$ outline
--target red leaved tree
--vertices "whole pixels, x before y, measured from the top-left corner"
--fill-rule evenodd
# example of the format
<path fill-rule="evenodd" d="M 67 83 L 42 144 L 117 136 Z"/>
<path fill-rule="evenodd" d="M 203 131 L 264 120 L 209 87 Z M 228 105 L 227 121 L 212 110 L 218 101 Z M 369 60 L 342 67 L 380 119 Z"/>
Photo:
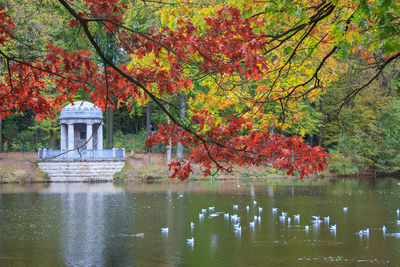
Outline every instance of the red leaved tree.
<path fill-rule="evenodd" d="M 270 37 L 265 32 L 254 30 L 254 25 L 263 26 L 263 22 L 252 17 L 245 17 L 238 8 L 231 6 L 223 6 L 211 17 L 205 17 L 206 30 L 201 29 L 189 20 L 180 19 L 175 29 L 165 28 L 158 32 L 152 31 L 146 34 L 124 26 L 123 13 L 127 7 L 124 0 L 83 0 L 86 12 L 71 5 L 74 1 L 58 0 L 59 4 L 71 15 L 70 27 L 80 27 L 102 64 L 97 64 L 92 60 L 88 51 L 70 51 L 49 44 L 46 48 L 46 56 L 41 59 L 26 61 L 6 52 L 7 42 L 12 39 L 15 26 L 3 7 L 0 7 L 0 53 L 6 63 L 6 72 L 3 76 L 0 87 L 0 114 L 2 118 L 16 112 L 23 112 L 29 108 L 40 117 L 47 116 L 54 116 L 54 109 L 60 109 L 62 104 L 68 101 L 80 90 L 90 93 L 90 99 L 103 108 L 110 104 L 110 97 L 115 97 L 119 103 L 139 101 L 144 98 L 153 101 L 171 118 L 172 123 L 160 125 L 158 130 L 147 140 L 146 145 L 150 147 L 159 142 L 179 142 L 190 148 L 190 158 L 186 161 L 177 160 L 171 163 L 172 178 L 187 179 L 192 171 L 192 163 L 200 163 L 206 176 L 211 174 L 212 169 L 230 172 L 234 164 L 243 165 L 257 165 L 271 163 L 275 168 L 287 170 L 287 174 L 292 175 L 298 174 L 302 178 L 311 173 L 323 170 L 326 163 L 327 154 L 322 147 L 311 147 L 299 137 L 269 134 L 267 124 L 264 129 L 254 125 L 254 121 L 238 114 L 225 116 L 223 120 L 215 120 L 215 114 L 205 109 L 193 109 L 189 118 L 186 122 L 167 109 L 164 100 L 166 96 L 173 96 L 194 86 L 193 83 L 200 77 L 215 75 L 222 77 L 233 75 L 241 76 L 243 82 L 251 82 L 265 79 L 273 64 L 267 54 L 290 38 L 291 32 L 301 29 L 311 34 L 315 24 L 332 13 L 335 6 L 323 4 L 315 6 L 315 13 L 310 22 L 301 28 L 297 26 L 283 35 Z M 151 64 L 138 64 L 132 67 L 127 65 L 117 65 L 109 60 L 93 35 L 91 25 L 100 22 L 106 31 L 113 34 L 124 53 L 133 54 L 139 59 L 151 56 Z M 288 100 L 299 86 L 292 85 Z M 315 74 L 303 87 L 314 79 L 318 79 L 318 68 Z M 284 99 L 273 100 L 280 105 L 284 105 Z"/>

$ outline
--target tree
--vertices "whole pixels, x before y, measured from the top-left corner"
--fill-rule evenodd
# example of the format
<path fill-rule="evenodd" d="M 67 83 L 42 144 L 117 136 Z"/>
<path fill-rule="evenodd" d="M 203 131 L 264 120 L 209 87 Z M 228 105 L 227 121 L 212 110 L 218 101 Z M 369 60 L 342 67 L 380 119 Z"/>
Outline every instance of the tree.
<path fill-rule="evenodd" d="M 354 55 L 347 60 L 347 72 L 327 88 L 327 93 L 321 103 L 323 104 L 324 121 L 322 129 L 324 133 L 323 144 L 328 147 L 332 157 L 330 166 L 332 171 L 343 173 L 368 172 L 373 173 L 377 172 L 385 173 L 397 170 L 400 164 L 398 155 L 400 151 L 398 123 L 398 109 L 399 93 L 396 89 L 399 79 L 398 64 L 393 64 L 384 70 L 380 76 L 367 88 L 358 93 L 356 97 L 344 105 L 337 100 L 343 98 L 351 92 L 352 88 L 361 86 L 367 82 L 373 74 L 374 70 L 369 68 L 370 64 L 359 56 Z"/>
<path fill-rule="evenodd" d="M 3 152 L 3 147 L 2 132 L 2 120 L 0 117 L 0 151 Z"/>
<path fill-rule="evenodd" d="M 232 164 L 259 164 L 273 162 L 275 167 L 287 170 L 288 174 L 298 173 L 301 177 L 324 168 L 327 154 L 321 147 L 311 147 L 299 137 L 268 133 L 272 124 L 282 133 L 287 126 L 294 125 L 302 114 L 289 116 L 289 110 L 308 111 L 301 108 L 303 101 L 315 102 L 324 91 L 325 86 L 337 78 L 336 62 L 334 55 L 344 57 L 351 52 L 357 52 L 369 60 L 378 51 L 382 59 L 370 63 L 377 65 L 377 73 L 366 84 L 353 90 L 343 101 L 347 102 L 376 78 L 388 64 L 400 57 L 400 42 L 397 18 L 400 4 L 394 1 L 350 1 L 346 0 L 330 1 L 321 0 L 305 1 L 253 1 L 201 2 L 184 5 L 172 1 L 170 6 L 160 2 L 159 25 L 145 33 L 133 25 L 125 24 L 127 4 L 119 0 L 88 0 L 76 1 L 58 0 L 58 6 L 71 17 L 70 26 L 83 32 L 92 51 L 71 50 L 47 44 L 45 57 L 30 60 L 22 59 L 4 49 L 18 30 L 2 7 L 0 15 L 0 54 L 6 62 L 0 95 L 0 115 L 4 117 L 18 111 L 32 110 L 41 118 L 55 115 L 53 111 L 79 91 L 90 92 L 90 99 L 105 109 L 110 98 L 115 98 L 118 106 L 140 102 L 145 103 L 150 100 L 161 108 L 171 120 L 171 124 L 160 125 L 160 130 L 146 141 L 149 147 L 160 141 L 167 143 L 171 140 L 173 144 L 179 142 L 191 149 L 191 154 L 187 162 L 177 161 L 171 162 L 172 176 L 186 180 L 191 171 L 191 163 L 197 161 L 203 165 L 205 174 L 210 174 L 213 167 L 217 170 L 232 171 Z M 94 35 L 98 24 L 104 25 L 103 29 L 118 41 L 119 49 L 131 57 L 130 64 L 117 64 L 109 59 Z M 179 106 L 163 101 L 184 94 L 188 100 L 187 118 L 180 118 Z M 46 93 L 48 83 L 53 84 L 58 91 L 54 94 Z M 91 58 L 91 52 L 95 52 L 102 64 L 96 64 Z M 129 2 L 131 9 L 137 2 Z"/>
<path fill-rule="evenodd" d="M 59 120 L 55 118 L 46 118 L 44 119 L 36 122 L 34 126 L 30 127 L 31 130 L 36 130 L 36 132 L 41 131 L 43 131 L 47 133 L 49 138 L 49 148 L 51 149 L 55 149 L 56 145 L 56 136 L 59 131 L 60 127 L 59 124 Z"/>

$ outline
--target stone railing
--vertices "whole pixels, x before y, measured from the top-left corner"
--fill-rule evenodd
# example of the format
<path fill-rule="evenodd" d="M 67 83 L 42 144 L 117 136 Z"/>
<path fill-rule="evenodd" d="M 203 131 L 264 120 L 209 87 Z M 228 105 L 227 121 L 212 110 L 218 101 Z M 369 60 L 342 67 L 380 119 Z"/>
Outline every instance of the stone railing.
<path fill-rule="evenodd" d="M 38 150 L 38 158 L 42 160 L 53 160 L 64 159 L 69 160 L 69 159 L 73 160 L 102 159 L 121 159 L 125 158 L 125 148 L 120 149 L 112 148 L 114 149 L 92 150 L 76 150 L 68 151 L 41 149 Z"/>

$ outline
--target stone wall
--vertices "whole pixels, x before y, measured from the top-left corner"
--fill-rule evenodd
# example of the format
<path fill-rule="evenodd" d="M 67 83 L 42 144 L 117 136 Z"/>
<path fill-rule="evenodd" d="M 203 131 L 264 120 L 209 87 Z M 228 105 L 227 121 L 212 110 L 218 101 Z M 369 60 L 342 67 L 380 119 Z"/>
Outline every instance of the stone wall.
<path fill-rule="evenodd" d="M 113 181 L 113 174 L 117 172 L 121 171 L 125 164 L 125 159 L 118 160 L 102 160 L 80 161 L 39 161 L 38 165 L 41 170 L 49 174 L 51 182 L 86 182 L 109 181 Z"/>

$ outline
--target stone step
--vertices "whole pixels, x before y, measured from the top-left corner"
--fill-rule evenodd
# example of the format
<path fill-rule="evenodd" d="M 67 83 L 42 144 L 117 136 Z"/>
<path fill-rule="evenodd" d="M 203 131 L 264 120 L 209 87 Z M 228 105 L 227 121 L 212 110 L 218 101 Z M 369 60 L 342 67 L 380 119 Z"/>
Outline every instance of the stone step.
<path fill-rule="evenodd" d="M 85 170 L 84 172 L 79 170 L 67 169 L 68 170 L 58 169 L 50 169 L 42 168 L 42 170 L 46 172 L 49 171 L 56 173 L 58 172 L 71 173 L 77 173 L 81 172 L 83 174 L 81 175 L 88 174 L 93 174 L 105 172 L 106 173 L 115 173 L 115 171 L 119 171 L 121 168 L 100 169 L 92 170 Z"/>
<path fill-rule="evenodd" d="M 69 161 L 44 161 L 38 162 L 38 166 L 45 172 L 49 174 L 50 178 L 50 181 L 59 182 L 75 182 L 98 181 L 112 181 L 114 173 L 121 171 L 125 164 L 125 161 L 117 160 L 115 161 L 109 160 L 105 161 L 75 161 L 77 162 Z"/>

